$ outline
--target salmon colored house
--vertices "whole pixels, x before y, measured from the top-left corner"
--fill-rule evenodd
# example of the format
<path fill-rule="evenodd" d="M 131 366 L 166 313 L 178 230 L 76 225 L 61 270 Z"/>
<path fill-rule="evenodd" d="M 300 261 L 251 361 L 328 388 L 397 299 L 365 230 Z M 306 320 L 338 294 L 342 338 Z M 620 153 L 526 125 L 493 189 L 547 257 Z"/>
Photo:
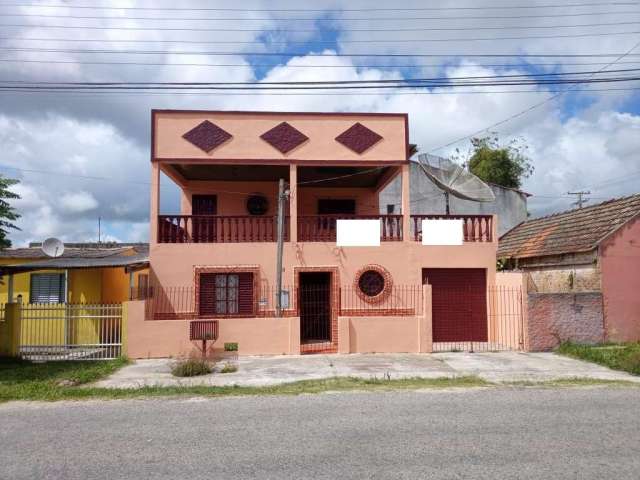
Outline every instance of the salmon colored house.
<path fill-rule="evenodd" d="M 409 188 L 409 130 L 407 114 L 379 113 L 306 113 L 154 110 L 152 114 L 150 241 L 150 290 L 147 300 L 129 305 L 129 357 L 182 356 L 196 350 L 198 337 L 216 338 L 215 349 L 234 342 L 241 354 L 294 354 L 310 352 L 431 352 L 431 342 L 469 338 L 486 342 L 491 335 L 486 302 L 486 286 L 495 284 L 496 216 L 447 216 L 432 212 L 411 215 Z M 380 214 L 378 192 L 399 175 L 403 183 L 399 214 Z M 285 183 L 282 261 L 281 312 L 277 304 L 277 216 L 280 179 Z M 160 212 L 160 174 L 168 176 L 181 190 L 180 211 Z M 459 233 L 460 244 L 438 244 L 423 227 L 423 220 L 454 222 L 454 236 Z M 470 292 L 455 301 L 438 296 L 438 285 L 458 286 Z M 465 312 L 464 328 L 456 321 L 455 312 Z"/>

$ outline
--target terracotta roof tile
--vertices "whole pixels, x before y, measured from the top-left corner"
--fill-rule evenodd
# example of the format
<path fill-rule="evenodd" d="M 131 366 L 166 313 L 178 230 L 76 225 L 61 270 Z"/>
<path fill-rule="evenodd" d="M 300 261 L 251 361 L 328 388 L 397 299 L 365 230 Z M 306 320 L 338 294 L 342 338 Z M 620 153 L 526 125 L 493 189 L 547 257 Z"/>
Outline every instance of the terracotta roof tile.
<path fill-rule="evenodd" d="M 524 258 L 587 251 L 595 248 L 604 237 L 640 213 L 640 194 L 611 200 L 595 205 L 526 221 L 503 235 L 500 239 L 497 254 L 499 258 Z"/>

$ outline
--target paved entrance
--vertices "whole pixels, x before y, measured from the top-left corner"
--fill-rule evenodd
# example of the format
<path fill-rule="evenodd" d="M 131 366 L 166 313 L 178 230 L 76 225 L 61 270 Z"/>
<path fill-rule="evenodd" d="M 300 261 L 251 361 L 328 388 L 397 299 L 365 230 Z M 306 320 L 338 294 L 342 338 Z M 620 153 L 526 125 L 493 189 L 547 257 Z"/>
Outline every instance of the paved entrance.
<path fill-rule="evenodd" d="M 190 378 L 176 378 L 170 374 L 171 359 L 141 360 L 120 370 L 107 379 L 99 382 L 95 386 L 115 388 L 135 388 L 147 385 L 155 386 L 190 385 L 231 385 L 256 386 L 273 385 L 295 381 L 328 378 L 338 376 L 350 376 L 362 378 L 436 378 L 475 375 L 492 382 L 530 381 L 535 382 L 574 378 L 585 378 L 607 380 L 624 380 L 640 383 L 640 377 L 616 371 L 590 363 L 548 353 L 531 353 L 502 352 L 498 353 L 380 354 L 323 355 L 301 356 L 240 357 L 237 361 L 238 372 L 226 374 L 215 373 L 210 375 Z"/>

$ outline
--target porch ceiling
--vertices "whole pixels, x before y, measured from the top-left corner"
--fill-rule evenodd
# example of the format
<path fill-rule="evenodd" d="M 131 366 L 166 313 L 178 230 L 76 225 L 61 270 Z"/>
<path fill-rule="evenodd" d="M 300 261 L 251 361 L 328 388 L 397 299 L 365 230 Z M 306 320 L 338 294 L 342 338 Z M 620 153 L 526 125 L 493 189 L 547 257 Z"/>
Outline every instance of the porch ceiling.
<path fill-rule="evenodd" d="M 323 167 L 312 166 L 308 167 L 298 167 L 298 183 L 303 184 L 306 182 L 313 182 L 300 186 L 336 188 L 345 187 L 356 188 L 360 187 L 364 188 L 377 186 L 380 180 L 390 168 L 391 169 L 396 167 L 343 167 L 337 166 Z"/>
<path fill-rule="evenodd" d="M 174 164 L 172 167 L 176 173 L 186 180 L 205 181 L 278 181 L 281 177 L 288 181 L 289 175 L 289 166 L 285 165 L 215 165 L 193 164 Z"/>

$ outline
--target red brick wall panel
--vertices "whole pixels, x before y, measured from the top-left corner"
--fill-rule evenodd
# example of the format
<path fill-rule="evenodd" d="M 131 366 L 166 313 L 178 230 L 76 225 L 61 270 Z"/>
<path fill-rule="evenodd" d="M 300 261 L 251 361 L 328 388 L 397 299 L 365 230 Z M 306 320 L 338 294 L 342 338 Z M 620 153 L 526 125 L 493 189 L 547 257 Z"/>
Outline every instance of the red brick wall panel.
<path fill-rule="evenodd" d="M 568 341 L 590 344 L 602 342 L 604 338 L 602 296 L 601 292 L 581 292 L 577 293 L 529 293 L 528 298 L 528 320 L 527 325 L 530 351 L 543 351 L 550 350 L 558 346 L 561 341 Z"/>

